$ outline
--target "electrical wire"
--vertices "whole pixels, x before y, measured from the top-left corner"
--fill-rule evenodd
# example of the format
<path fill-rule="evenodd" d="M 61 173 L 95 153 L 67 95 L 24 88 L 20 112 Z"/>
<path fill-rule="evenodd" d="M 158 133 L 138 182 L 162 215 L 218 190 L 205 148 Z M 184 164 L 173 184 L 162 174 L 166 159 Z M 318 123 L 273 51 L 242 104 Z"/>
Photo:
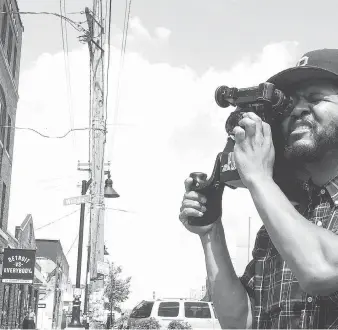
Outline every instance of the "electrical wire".
<path fill-rule="evenodd" d="M 0 14 L 21 14 L 42 15 L 50 15 L 58 17 L 60 17 L 66 21 L 76 29 L 77 31 L 82 32 L 86 34 L 89 32 L 80 25 L 86 22 L 76 22 L 72 20 L 67 17 L 61 15 L 57 13 L 47 12 L 26 12 L 20 11 L 16 12 L 12 11 L 8 12 L 6 11 L 2 11 Z M 84 14 L 84 12 L 82 10 L 81 12 L 77 12 L 69 13 L 70 14 Z"/>
<path fill-rule="evenodd" d="M 105 24 L 105 31 L 107 31 L 107 22 L 108 10 L 107 12 L 108 5 L 108 1 L 110 0 L 106 0 L 105 5 L 105 20 L 104 18 Z M 108 23 L 109 25 L 109 20 Z"/>
<path fill-rule="evenodd" d="M 72 249 L 76 242 L 79 236 L 79 234 L 77 234 L 75 238 L 70 247 L 65 256 L 69 256 L 68 255 Z"/>
<path fill-rule="evenodd" d="M 109 0 L 109 9 L 108 28 L 108 34 L 107 36 L 108 40 L 107 45 L 108 43 L 107 58 L 107 62 L 106 81 L 106 89 L 105 108 L 105 128 L 107 124 L 107 118 L 108 110 L 107 112 L 108 106 L 108 101 L 109 81 L 109 72 L 110 66 L 111 50 L 111 46 L 110 42 L 111 38 L 111 32 L 112 6 L 112 0 Z M 108 2 L 108 0 L 107 0 L 107 4 Z"/>
<path fill-rule="evenodd" d="M 63 216 L 62 217 L 52 221 L 42 226 L 35 229 L 35 231 L 39 230 L 51 225 L 68 217 L 73 214 L 76 214 L 74 213 L 79 212 L 79 210 L 76 210 L 72 212 Z"/>
<path fill-rule="evenodd" d="M 46 281 L 49 282 L 53 275 L 54 277 L 55 273 L 55 272 L 58 267 L 60 266 L 56 265 L 54 269 L 50 272 L 49 272 L 47 276 Z M 67 257 L 70 252 L 71 251 L 79 236 L 79 234 L 77 234 L 71 245 L 69 249 L 65 255 Z"/>
<path fill-rule="evenodd" d="M 71 129 L 75 128 L 74 127 L 74 119 L 72 105 L 72 101 L 71 80 L 69 62 L 68 36 L 67 29 L 67 25 L 61 17 L 60 16 L 61 31 L 62 41 L 64 60 L 66 79 L 67 99 L 70 124 Z M 65 17 L 66 7 L 65 0 L 61 0 L 60 1 L 59 3 L 60 7 L 60 12 L 61 16 Z M 73 134 L 73 146 L 74 150 L 76 150 L 76 146 L 75 137 Z M 62 1 L 63 1 L 63 9 L 62 6 Z"/>
<path fill-rule="evenodd" d="M 79 236 L 79 233 L 78 233 L 72 243 L 69 249 L 65 255 L 65 256 L 69 256 L 68 255 L 72 249 L 76 242 Z M 54 274 L 55 270 L 57 269 L 58 265 L 47 275 L 47 277 L 46 281 L 49 282 L 49 281 Z M 88 211 L 85 217 L 87 217 L 89 212 Z"/>
<path fill-rule="evenodd" d="M 120 60 L 118 74 L 117 87 L 114 112 L 113 123 L 117 122 L 118 117 L 120 100 L 120 90 L 122 74 L 124 66 L 124 61 L 128 35 L 129 27 L 130 16 L 132 0 L 126 0 L 125 12 L 124 23 L 122 39 L 121 46 Z M 112 139 L 111 137 L 112 145 L 109 152 L 113 151 L 115 140 L 116 129 L 113 129 L 112 132 Z"/>
<path fill-rule="evenodd" d="M 135 212 L 122 209 L 116 208 L 105 208 L 108 210 L 118 211 L 122 212 L 131 213 L 135 213 Z"/>
<path fill-rule="evenodd" d="M 15 129 L 20 130 L 28 130 L 33 132 L 45 138 L 58 139 L 64 138 L 68 136 L 67 135 L 73 131 L 86 131 L 86 130 L 90 131 L 97 130 L 105 132 L 105 129 L 87 127 L 83 128 L 74 128 L 69 130 L 64 134 L 60 136 L 52 136 L 46 135 L 40 132 L 35 129 L 27 127 L 20 127 L 14 126 L 0 125 L 0 127 L 7 128 Z M 136 126 L 132 124 L 116 124 L 110 123 L 106 125 L 109 126 Z"/>
<path fill-rule="evenodd" d="M 3 125 L 5 126 L 0 126 L 1 127 L 14 129 L 19 130 L 27 130 L 32 131 L 36 133 L 45 138 L 57 139 L 61 139 L 66 137 L 67 135 L 73 131 L 81 131 L 92 130 L 96 130 L 105 131 L 99 128 L 76 128 L 68 130 L 66 133 L 60 136 L 51 136 L 43 134 L 36 130 L 32 128 L 24 127 L 19 127 L 7 126 Z"/>

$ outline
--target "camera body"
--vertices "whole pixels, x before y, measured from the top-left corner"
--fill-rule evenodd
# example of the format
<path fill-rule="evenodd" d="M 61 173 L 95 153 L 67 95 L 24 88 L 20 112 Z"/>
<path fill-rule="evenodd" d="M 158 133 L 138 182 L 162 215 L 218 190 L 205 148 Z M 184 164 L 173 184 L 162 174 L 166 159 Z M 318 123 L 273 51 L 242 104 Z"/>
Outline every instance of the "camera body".
<path fill-rule="evenodd" d="M 220 107 L 225 108 L 232 106 L 236 108 L 229 116 L 226 122 L 225 127 L 228 137 L 224 150 L 217 155 L 212 175 L 207 179 L 206 173 L 194 172 L 189 175 L 193 178 L 193 190 L 200 192 L 207 197 L 207 210 L 201 218 L 188 218 L 188 224 L 196 226 L 203 226 L 214 222 L 221 217 L 222 209 L 222 195 L 225 186 L 235 189 L 240 187 L 245 188 L 241 180 L 235 164 L 233 151 L 235 143 L 232 132 L 242 118 L 242 114 L 246 112 L 254 112 L 264 121 L 271 125 L 272 133 L 272 137 L 275 149 L 281 150 L 284 146 L 284 141 L 281 134 L 280 125 L 282 119 L 289 115 L 293 108 L 293 100 L 278 89 L 271 83 L 266 82 L 253 87 L 240 89 L 223 86 L 218 87 L 215 92 L 215 98 L 216 102 Z M 283 159 L 280 152 L 276 152 L 276 157 L 274 169 L 274 179 L 284 192 L 291 195 L 295 192 L 290 184 L 292 180 L 286 164 Z"/>
<path fill-rule="evenodd" d="M 257 86 L 240 89 L 223 86 L 218 87 L 215 92 L 215 98 L 216 102 L 220 107 L 225 108 L 232 106 L 238 107 L 235 111 L 231 113 L 226 123 L 226 130 L 229 135 L 233 128 L 238 125 L 238 122 L 241 118 L 240 114 L 246 112 L 254 112 L 266 122 L 270 124 L 274 121 L 279 120 L 290 113 L 293 107 L 293 101 L 291 97 L 287 97 L 281 90 L 275 88 L 274 84 L 265 82 L 267 83 L 262 83 Z"/>

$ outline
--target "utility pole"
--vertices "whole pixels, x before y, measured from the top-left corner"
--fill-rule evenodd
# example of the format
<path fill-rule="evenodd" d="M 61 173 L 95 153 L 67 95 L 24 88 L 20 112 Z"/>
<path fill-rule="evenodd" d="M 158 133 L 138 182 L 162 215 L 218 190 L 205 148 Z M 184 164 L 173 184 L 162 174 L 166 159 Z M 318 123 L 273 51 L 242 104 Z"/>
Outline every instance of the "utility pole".
<path fill-rule="evenodd" d="M 103 47 L 104 37 L 102 0 L 93 0 L 93 10 L 85 9 L 86 16 L 89 29 L 89 34 L 87 39 L 90 55 L 91 87 L 91 116 L 92 120 L 91 125 L 91 165 L 91 176 L 92 180 L 91 191 L 91 222 L 90 235 L 91 239 L 90 248 L 90 279 L 97 279 L 97 268 L 98 262 L 104 262 L 104 165 L 104 153 L 106 138 L 106 110 L 104 94 L 104 51 Z"/>

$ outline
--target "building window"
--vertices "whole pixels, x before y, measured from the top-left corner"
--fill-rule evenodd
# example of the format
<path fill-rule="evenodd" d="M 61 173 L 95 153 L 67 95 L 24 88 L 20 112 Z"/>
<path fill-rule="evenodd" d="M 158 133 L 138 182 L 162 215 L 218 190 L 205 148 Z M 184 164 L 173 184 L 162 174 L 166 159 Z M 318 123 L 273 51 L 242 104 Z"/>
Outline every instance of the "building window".
<path fill-rule="evenodd" d="M 0 222 L 0 226 L 2 229 L 4 217 L 4 211 L 6 199 L 6 188 L 7 188 L 5 183 L 3 183 L 2 191 L 1 204 Z"/>
<path fill-rule="evenodd" d="M 8 42 L 7 51 L 7 55 L 8 63 L 11 64 L 12 49 L 13 45 L 13 31 L 11 27 L 9 30 Z"/>
<path fill-rule="evenodd" d="M 130 315 L 131 318 L 146 318 L 150 317 L 154 303 L 155 302 L 147 301 L 143 301 L 135 307 L 132 311 Z"/>
<path fill-rule="evenodd" d="M 1 39 L 3 46 L 5 46 L 6 38 L 8 23 L 8 15 L 6 7 L 6 6 L 4 3 L 2 10 L 5 14 L 3 14 L 3 18 L 1 32 Z"/>
<path fill-rule="evenodd" d="M 186 302 L 184 303 L 185 313 L 185 317 L 190 318 L 211 318 L 211 314 L 208 303 L 198 302 Z"/>
<path fill-rule="evenodd" d="M 16 69 L 17 53 L 17 48 L 18 47 L 14 46 L 13 58 L 12 73 L 13 78 L 15 78 L 16 73 Z"/>
<path fill-rule="evenodd" d="M 10 154 L 10 150 L 11 136 L 11 127 L 12 123 L 11 118 L 9 114 L 7 114 L 7 134 L 6 145 L 6 149 L 8 153 L 9 154 Z"/>
<path fill-rule="evenodd" d="M 158 316 L 165 317 L 177 317 L 179 313 L 179 302 L 162 302 L 159 304 L 158 315 Z"/>

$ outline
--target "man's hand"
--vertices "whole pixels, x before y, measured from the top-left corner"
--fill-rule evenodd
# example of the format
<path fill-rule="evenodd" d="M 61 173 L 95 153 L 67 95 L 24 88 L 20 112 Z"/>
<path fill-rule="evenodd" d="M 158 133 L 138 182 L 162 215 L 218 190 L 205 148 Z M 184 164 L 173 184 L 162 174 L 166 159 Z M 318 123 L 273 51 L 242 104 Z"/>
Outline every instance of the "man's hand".
<path fill-rule="evenodd" d="M 250 111 L 249 113 L 243 113 L 243 119 L 239 122 L 239 126 L 236 126 L 233 131 L 235 139 L 234 154 L 236 166 L 240 175 L 242 181 L 245 186 L 249 187 L 251 182 L 256 179 L 272 178 L 273 174 L 273 168 L 275 157 L 275 152 L 273 144 L 270 125 L 262 121 L 260 117 Z"/>
<path fill-rule="evenodd" d="M 190 177 L 185 180 L 185 188 L 186 192 L 185 192 L 184 196 L 180 210 L 179 218 L 183 225 L 191 232 L 200 235 L 201 237 L 208 233 L 220 219 L 212 224 L 204 226 L 192 226 L 188 224 L 188 217 L 194 217 L 198 218 L 203 216 L 204 212 L 206 212 L 206 205 L 207 199 L 203 194 L 190 190 L 194 180 Z"/>

